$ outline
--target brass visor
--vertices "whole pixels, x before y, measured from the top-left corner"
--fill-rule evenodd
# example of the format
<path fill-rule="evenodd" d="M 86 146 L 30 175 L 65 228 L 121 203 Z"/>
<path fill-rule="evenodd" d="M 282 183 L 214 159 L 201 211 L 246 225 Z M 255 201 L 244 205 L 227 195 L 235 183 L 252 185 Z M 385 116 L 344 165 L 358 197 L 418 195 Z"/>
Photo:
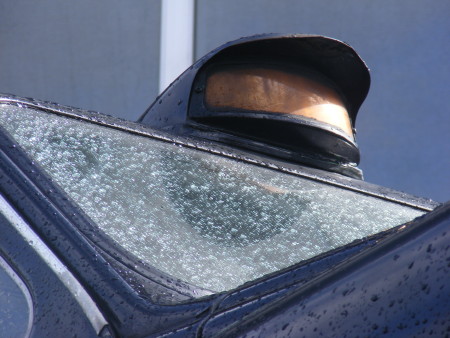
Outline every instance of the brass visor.
<path fill-rule="evenodd" d="M 339 128 L 353 139 L 353 132 L 349 116 L 342 99 L 331 83 L 321 75 L 308 71 L 299 70 L 294 72 L 275 67 L 267 66 L 226 65 L 216 69 L 209 73 L 206 81 L 205 96 L 205 103 L 208 109 L 217 111 L 238 110 L 243 111 L 279 113 L 290 114 L 316 120 Z"/>

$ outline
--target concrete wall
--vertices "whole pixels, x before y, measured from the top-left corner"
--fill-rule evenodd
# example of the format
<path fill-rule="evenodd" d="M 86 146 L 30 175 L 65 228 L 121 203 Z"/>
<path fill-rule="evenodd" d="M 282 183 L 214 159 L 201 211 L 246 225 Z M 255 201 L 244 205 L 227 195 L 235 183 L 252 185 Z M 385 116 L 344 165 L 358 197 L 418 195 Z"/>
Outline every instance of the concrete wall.
<path fill-rule="evenodd" d="M 141 0 L 126 1 L 118 0 L 85 0 L 69 1 L 47 0 L 0 1 L 0 92 L 53 101 L 63 104 L 104 112 L 113 115 L 135 119 L 144 111 L 158 93 L 159 43 L 160 29 L 160 2 Z"/>
<path fill-rule="evenodd" d="M 357 123 L 358 139 L 362 152 L 361 166 L 368 181 L 441 201 L 449 200 L 450 196 L 450 110 L 448 102 L 450 71 L 450 2 L 446 0 L 425 1 L 417 0 L 348 0 L 344 1 L 320 0 L 197 0 L 196 15 L 195 53 L 197 58 L 222 43 L 242 36 L 265 32 L 322 34 L 346 41 L 358 51 L 372 70 L 372 87 L 368 97 L 361 109 Z M 41 0 L 0 1 L 0 91 L 99 111 L 134 120 L 141 114 L 157 95 L 158 83 L 160 20 L 160 1 L 83 0 L 75 1 Z"/>

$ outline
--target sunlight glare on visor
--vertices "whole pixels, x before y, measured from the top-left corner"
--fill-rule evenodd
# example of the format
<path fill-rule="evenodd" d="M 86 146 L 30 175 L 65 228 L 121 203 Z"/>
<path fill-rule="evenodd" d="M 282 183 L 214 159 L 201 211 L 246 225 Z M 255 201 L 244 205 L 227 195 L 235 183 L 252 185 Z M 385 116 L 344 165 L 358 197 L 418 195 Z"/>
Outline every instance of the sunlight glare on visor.
<path fill-rule="evenodd" d="M 339 128 L 353 138 L 352 127 L 348 113 L 340 96 L 323 77 L 311 72 L 288 72 L 281 69 L 257 66 L 227 65 L 215 70 L 208 76 L 205 94 L 205 104 L 209 109 L 219 111 L 236 110 L 245 111 L 257 111 L 290 114 L 310 118 Z"/>

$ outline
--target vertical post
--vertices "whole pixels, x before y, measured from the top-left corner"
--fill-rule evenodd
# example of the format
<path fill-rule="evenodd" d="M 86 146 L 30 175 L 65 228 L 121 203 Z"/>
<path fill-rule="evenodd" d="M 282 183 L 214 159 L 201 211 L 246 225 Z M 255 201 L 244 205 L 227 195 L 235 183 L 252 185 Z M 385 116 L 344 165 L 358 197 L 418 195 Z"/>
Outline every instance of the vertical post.
<path fill-rule="evenodd" d="M 160 93 L 186 69 L 193 63 L 194 41 L 194 28 L 195 6 L 195 0 L 161 0 L 161 30 L 160 53 L 159 93 Z"/>

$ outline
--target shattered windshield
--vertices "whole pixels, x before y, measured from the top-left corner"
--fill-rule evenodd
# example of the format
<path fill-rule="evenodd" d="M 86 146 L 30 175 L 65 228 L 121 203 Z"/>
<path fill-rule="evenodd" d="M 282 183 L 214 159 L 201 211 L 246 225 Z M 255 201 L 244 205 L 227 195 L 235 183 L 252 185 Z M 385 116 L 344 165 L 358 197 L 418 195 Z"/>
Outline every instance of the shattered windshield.
<path fill-rule="evenodd" d="M 26 108 L 2 105 L 0 109 L 0 123 L 14 138 L 50 175 L 92 219 L 103 232 L 135 256 L 161 271 L 194 285 L 214 291 L 230 290 L 244 283 L 359 239 L 409 221 L 424 213 L 412 208 L 327 184 L 197 150 L 83 121 Z"/>

